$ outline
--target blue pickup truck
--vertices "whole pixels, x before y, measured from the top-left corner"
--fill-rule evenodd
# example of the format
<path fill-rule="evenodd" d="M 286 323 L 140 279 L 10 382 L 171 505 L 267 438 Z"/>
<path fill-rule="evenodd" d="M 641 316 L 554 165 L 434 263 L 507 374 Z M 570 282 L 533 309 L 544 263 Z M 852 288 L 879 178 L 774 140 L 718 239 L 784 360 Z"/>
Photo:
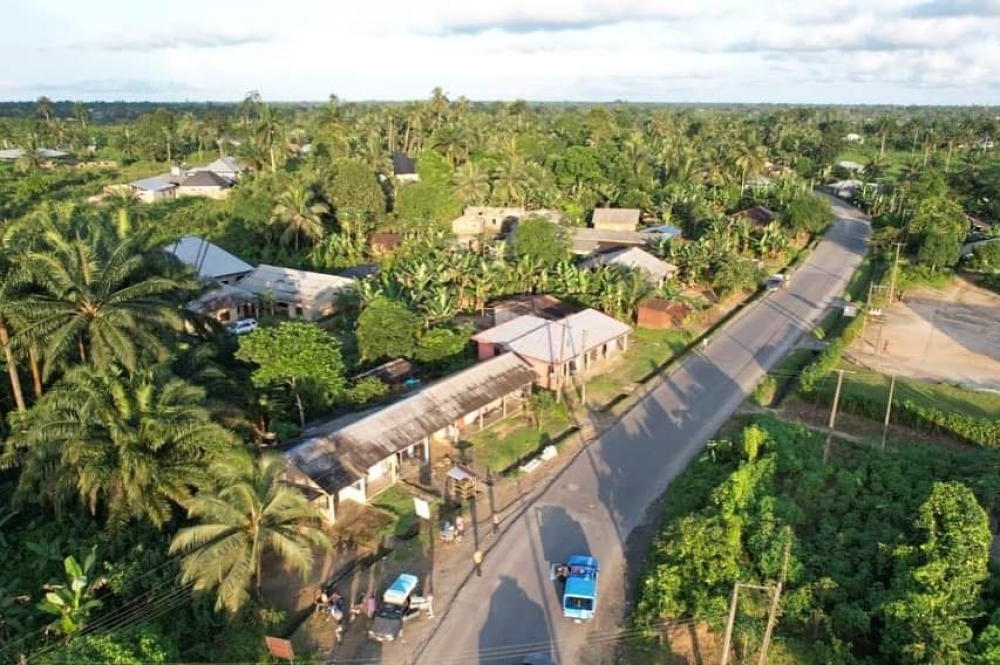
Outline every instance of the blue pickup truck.
<path fill-rule="evenodd" d="M 599 565 L 596 558 L 585 555 L 572 555 L 566 563 L 551 565 L 550 578 L 559 582 L 563 585 L 562 607 L 564 616 L 571 619 L 576 623 L 593 620 L 596 611 L 598 591 Z"/>

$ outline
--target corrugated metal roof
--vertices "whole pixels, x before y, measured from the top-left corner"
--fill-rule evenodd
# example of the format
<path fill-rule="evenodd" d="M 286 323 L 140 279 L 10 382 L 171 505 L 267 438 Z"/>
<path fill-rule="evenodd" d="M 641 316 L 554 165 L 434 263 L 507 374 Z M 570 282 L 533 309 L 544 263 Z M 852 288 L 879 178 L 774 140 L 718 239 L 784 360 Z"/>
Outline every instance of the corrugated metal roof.
<path fill-rule="evenodd" d="M 166 174 L 137 180 L 130 183 L 131 186 L 144 191 L 159 191 L 176 187 L 176 184 L 169 179 L 169 174 Z"/>
<path fill-rule="evenodd" d="M 177 242 L 167 246 L 163 249 L 173 254 L 184 263 L 196 268 L 200 277 L 204 279 L 212 279 L 244 273 L 249 273 L 254 270 L 251 265 L 220 247 L 202 238 L 192 235 L 181 237 Z"/>
<path fill-rule="evenodd" d="M 252 303 L 256 300 L 254 295 L 239 288 L 228 285 L 224 285 L 218 288 L 210 290 L 197 299 L 188 304 L 188 309 L 196 312 L 211 313 L 226 308 L 233 308 Z"/>
<path fill-rule="evenodd" d="M 246 167 L 231 156 L 225 155 L 197 170 L 202 171 L 208 171 L 220 174 L 229 174 L 242 172 L 246 170 Z"/>
<path fill-rule="evenodd" d="M 582 261 L 580 265 L 587 268 L 608 264 L 624 266 L 628 268 L 645 272 L 656 281 L 668 278 L 677 272 L 677 266 L 661 260 L 649 253 L 637 247 L 627 247 L 592 256 Z"/>
<path fill-rule="evenodd" d="M 353 289 L 356 284 L 354 280 L 339 276 L 280 267 L 260 263 L 252 272 L 241 279 L 239 283 L 240 288 L 259 295 L 269 289 L 279 301 L 309 305 L 346 289 Z"/>
<path fill-rule="evenodd" d="M 587 309 L 557 321 L 549 321 L 530 315 L 519 317 L 499 326 L 484 331 L 472 339 L 497 344 L 521 356 L 539 360 L 548 364 L 560 364 L 598 347 L 631 331 L 631 327 L 594 309 Z"/>
<path fill-rule="evenodd" d="M 231 181 L 209 170 L 198 171 L 189 176 L 182 181 L 180 186 L 185 187 L 227 187 L 231 185 Z"/>
<path fill-rule="evenodd" d="M 441 380 L 398 402 L 336 429 L 318 425 L 316 432 L 289 450 L 285 456 L 326 492 L 334 493 L 362 477 L 367 469 L 452 424 L 459 419 L 533 382 L 536 374 L 524 361 L 512 354 L 502 354 Z"/>
<path fill-rule="evenodd" d="M 477 342 L 498 344 L 507 343 L 543 326 L 549 322 L 545 319 L 531 314 L 525 314 L 493 327 L 474 335 L 471 339 Z"/>
<path fill-rule="evenodd" d="M 640 220 L 641 210 L 637 209 L 603 208 L 595 208 L 592 217 L 592 225 L 596 228 L 600 225 L 604 224 L 615 225 L 628 225 L 637 226 Z"/>

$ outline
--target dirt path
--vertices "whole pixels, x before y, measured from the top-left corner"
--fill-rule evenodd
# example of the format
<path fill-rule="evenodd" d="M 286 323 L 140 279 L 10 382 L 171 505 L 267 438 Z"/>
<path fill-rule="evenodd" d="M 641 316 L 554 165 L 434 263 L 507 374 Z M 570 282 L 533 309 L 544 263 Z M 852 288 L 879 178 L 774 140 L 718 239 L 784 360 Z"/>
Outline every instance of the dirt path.
<path fill-rule="evenodd" d="M 1000 390 L 1000 296 L 961 278 L 957 278 L 945 289 L 918 288 L 907 291 L 903 302 L 896 302 L 883 316 L 882 324 L 870 320 L 863 337 L 850 348 L 850 355 L 860 364 L 885 374 L 893 374 L 925 381 L 937 381 L 980 390 Z"/>

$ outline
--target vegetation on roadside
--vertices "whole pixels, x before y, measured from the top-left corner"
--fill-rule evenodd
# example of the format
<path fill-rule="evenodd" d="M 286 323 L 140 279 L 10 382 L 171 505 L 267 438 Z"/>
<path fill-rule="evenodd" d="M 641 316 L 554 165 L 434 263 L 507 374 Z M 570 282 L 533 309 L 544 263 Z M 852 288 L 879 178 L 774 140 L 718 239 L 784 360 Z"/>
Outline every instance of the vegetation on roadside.
<path fill-rule="evenodd" d="M 879 453 L 865 446 L 839 441 L 825 466 L 823 437 L 797 426 L 760 416 L 733 439 L 711 441 L 703 454 L 670 486 L 664 523 L 645 568 L 634 620 L 640 626 L 653 626 L 662 620 L 699 619 L 722 632 L 734 582 L 770 585 L 784 579 L 776 641 L 792 653 L 820 641 L 828 658 L 840 662 L 990 662 L 1000 640 L 1000 595 L 988 569 L 991 538 L 988 514 L 994 511 L 1000 483 L 992 470 L 1000 460 L 996 451 L 954 451 L 895 442 L 890 453 Z M 748 592 L 740 597 L 733 643 L 742 657 L 756 657 L 766 620 L 767 595 Z"/>

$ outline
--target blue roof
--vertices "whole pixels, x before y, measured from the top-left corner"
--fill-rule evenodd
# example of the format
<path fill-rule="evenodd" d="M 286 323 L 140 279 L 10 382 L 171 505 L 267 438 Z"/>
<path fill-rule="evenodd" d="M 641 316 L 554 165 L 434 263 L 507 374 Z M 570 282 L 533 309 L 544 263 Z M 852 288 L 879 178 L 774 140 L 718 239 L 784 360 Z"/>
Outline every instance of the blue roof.
<path fill-rule="evenodd" d="M 682 235 L 682 230 L 676 227 L 668 225 L 661 225 L 659 226 L 648 227 L 640 230 L 641 233 L 658 234 L 672 237 Z"/>

